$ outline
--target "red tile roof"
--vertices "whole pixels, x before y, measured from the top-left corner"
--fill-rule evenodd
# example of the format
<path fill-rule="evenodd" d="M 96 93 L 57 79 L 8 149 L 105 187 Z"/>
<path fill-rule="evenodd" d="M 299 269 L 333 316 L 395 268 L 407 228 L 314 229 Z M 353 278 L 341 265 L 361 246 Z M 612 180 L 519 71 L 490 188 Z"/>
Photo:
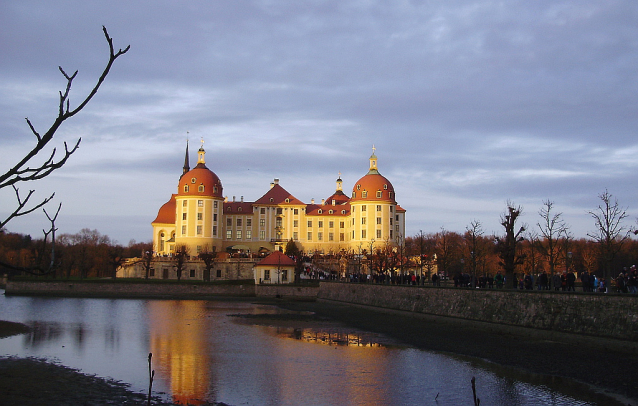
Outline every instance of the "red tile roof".
<path fill-rule="evenodd" d="M 294 266 L 296 265 L 295 261 L 290 258 L 280 251 L 275 251 L 269 255 L 257 264 L 257 266 Z"/>
<path fill-rule="evenodd" d="M 254 204 L 259 205 L 274 205 L 285 204 L 304 205 L 304 203 L 298 199 L 291 195 L 291 194 L 278 184 L 275 184 L 267 193 L 257 200 Z M 285 199 L 289 199 L 288 203 Z"/>

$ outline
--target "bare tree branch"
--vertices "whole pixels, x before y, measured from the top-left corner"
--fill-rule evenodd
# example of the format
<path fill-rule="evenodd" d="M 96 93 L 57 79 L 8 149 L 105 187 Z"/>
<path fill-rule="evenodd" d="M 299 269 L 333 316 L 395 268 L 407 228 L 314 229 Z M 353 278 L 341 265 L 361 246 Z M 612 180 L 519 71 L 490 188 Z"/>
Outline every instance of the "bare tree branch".
<path fill-rule="evenodd" d="M 109 47 L 109 59 L 102 73 L 94 87 L 81 103 L 74 109 L 70 109 L 69 96 L 72 84 L 78 72 L 69 75 L 59 66 L 60 71 L 67 81 L 65 90 L 59 92 L 58 115 L 49 129 L 42 136 L 27 117 L 26 122 L 37 141 L 34 147 L 12 167 L 0 176 L 0 190 L 7 187 L 12 186 L 16 192 L 18 203 L 17 209 L 5 219 L 0 222 L 0 229 L 12 219 L 30 213 L 46 204 L 53 196 L 46 198 L 31 208 L 26 207 L 34 191 L 30 191 L 26 198 L 21 200 L 15 185 L 20 182 L 36 181 L 47 176 L 64 165 L 72 154 L 78 149 L 82 138 L 78 139 L 74 146 L 70 149 L 65 141 L 64 146 L 64 154 L 59 160 L 55 159 L 56 151 L 55 147 L 49 156 L 41 163 L 31 166 L 33 162 L 50 142 L 61 125 L 84 108 L 97 92 L 108 74 L 113 64 L 118 57 L 124 54 L 130 49 L 130 45 L 123 50 L 114 51 L 113 42 L 104 26 L 103 31 Z"/>

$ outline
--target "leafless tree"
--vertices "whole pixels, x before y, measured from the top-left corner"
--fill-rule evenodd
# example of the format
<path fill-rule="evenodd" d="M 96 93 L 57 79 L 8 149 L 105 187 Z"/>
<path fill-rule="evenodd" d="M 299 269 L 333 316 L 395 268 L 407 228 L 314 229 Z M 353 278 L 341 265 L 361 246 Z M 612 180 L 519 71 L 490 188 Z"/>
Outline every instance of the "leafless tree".
<path fill-rule="evenodd" d="M 26 122 L 36 139 L 36 144 L 29 151 L 4 173 L 0 174 L 0 190 L 11 187 L 15 195 L 16 201 L 16 208 L 5 218 L 0 220 L 0 230 L 12 219 L 29 214 L 45 205 L 54 198 L 54 193 L 38 202 L 34 203 L 30 202 L 35 190 L 31 190 L 25 195 L 20 193 L 18 185 L 23 182 L 30 182 L 42 179 L 63 166 L 71 155 L 78 149 L 81 139 L 77 140 L 71 148 L 64 141 L 64 155 L 56 157 L 56 147 L 49 154 L 44 150 L 53 139 L 56 132 L 64 122 L 78 113 L 85 107 L 97 92 L 108 74 L 115 60 L 129 50 L 131 46 L 115 51 L 112 39 L 104 26 L 103 31 L 109 46 L 109 59 L 102 73 L 94 87 L 78 106 L 71 110 L 69 97 L 72 84 L 77 75 L 78 70 L 69 76 L 61 66 L 59 70 L 67 81 L 65 90 L 59 92 L 58 115 L 49 129 L 42 134 L 36 130 L 31 121 L 26 117 Z M 45 232 L 45 240 L 50 233 L 54 247 L 55 223 L 50 217 L 51 228 Z M 40 269 L 38 273 L 48 273 L 52 269 Z M 52 255 L 51 260 L 53 265 L 56 256 Z"/>
<path fill-rule="evenodd" d="M 185 263 L 188 258 L 190 250 L 189 250 L 188 246 L 184 245 L 178 245 L 175 247 L 175 251 L 173 255 L 174 267 L 177 277 L 178 281 L 181 280 L 183 270 L 184 270 Z"/>
<path fill-rule="evenodd" d="M 470 271 L 472 279 L 472 288 L 476 288 L 477 270 L 477 265 L 480 259 L 484 254 L 484 249 L 482 246 L 482 239 L 483 231 L 481 223 L 477 220 L 473 220 L 470 225 L 466 227 L 466 231 L 464 235 L 465 245 L 468 252 L 469 250 L 470 266 Z"/>
<path fill-rule="evenodd" d="M 502 237 L 495 237 L 497 245 L 500 260 L 499 265 L 504 269 L 507 286 L 516 288 L 513 284 L 515 277 L 516 266 L 522 264 L 524 260 L 524 256 L 520 251 L 520 244 L 524 239 L 522 235 L 526 228 L 523 224 L 517 232 L 516 227 L 516 223 L 522 212 L 522 206 L 516 206 L 512 203 L 508 201 L 506 212 L 501 215 L 501 222 L 506 234 Z"/>
<path fill-rule="evenodd" d="M 623 225 L 624 219 L 628 217 L 626 210 L 620 206 L 617 199 L 612 196 L 607 190 L 598 196 L 602 202 L 596 210 L 587 212 L 594 218 L 596 231 L 586 234 L 598 244 L 600 259 L 603 265 L 603 275 L 608 285 L 612 275 L 612 268 L 613 262 L 616 256 L 621 250 L 623 245 L 629 237 L 632 230 Z"/>
<path fill-rule="evenodd" d="M 213 251 L 212 252 L 209 248 L 207 244 L 199 254 L 198 257 L 203 261 L 205 266 L 204 279 L 205 280 L 209 281 L 212 268 L 215 266 L 217 259 L 217 252 Z"/>
<path fill-rule="evenodd" d="M 543 207 L 538 211 L 542 221 L 537 224 L 543 238 L 539 243 L 539 248 L 542 254 L 545 258 L 549 266 L 550 280 L 554 274 L 559 262 L 561 247 L 558 240 L 565 237 L 569 229 L 562 219 L 562 213 L 557 213 L 552 211 L 554 203 L 549 200 L 543 201 Z"/>

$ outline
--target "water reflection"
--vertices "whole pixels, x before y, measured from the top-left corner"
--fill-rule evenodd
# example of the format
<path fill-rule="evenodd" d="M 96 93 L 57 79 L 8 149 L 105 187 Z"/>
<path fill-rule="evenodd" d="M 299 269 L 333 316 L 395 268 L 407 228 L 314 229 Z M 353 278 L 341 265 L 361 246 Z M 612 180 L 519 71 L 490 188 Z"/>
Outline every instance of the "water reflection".
<path fill-rule="evenodd" d="M 385 337 L 324 321 L 318 321 L 307 315 L 285 312 L 277 308 L 242 302 L 25 298 L 0 296 L 3 319 L 27 323 L 33 328 L 29 334 L 0 339 L 0 355 L 41 356 L 58 359 L 62 363 L 85 372 L 131 383 L 134 390 L 145 392 L 148 384 L 147 355 L 152 351 L 155 374 L 154 393 L 165 392 L 169 398 L 182 404 L 201 404 L 205 402 L 223 402 L 230 405 L 298 405 L 425 404 L 448 405 L 471 404 L 470 379 L 475 375 L 482 404 L 505 405 L 591 405 L 605 403 L 578 384 L 517 372 L 473 359 L 446 356 L 401 346 Z M 239 314 L 246 317 L 228 317 Z"/>

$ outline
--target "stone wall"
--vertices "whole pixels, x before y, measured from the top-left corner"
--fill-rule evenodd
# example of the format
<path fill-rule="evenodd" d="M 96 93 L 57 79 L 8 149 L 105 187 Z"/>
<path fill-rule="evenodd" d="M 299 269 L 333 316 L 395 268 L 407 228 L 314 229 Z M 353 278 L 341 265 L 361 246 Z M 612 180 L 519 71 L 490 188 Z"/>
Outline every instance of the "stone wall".
<path fill-rule="evenodd" d="M 281 285 L 273 284 L 259 284 L 255 286 L 255 292 L 257 297 L 272 298 L 285 298 L 283 299 L 293 298 L 299 300 L 316 300 L 319 288 L 316 286 L 302 286 L 279 284 Z"/>
<path fill-rule="evenodd" d="M 79 281 L 66 282 L 42 281 L 13 281 L 9 280 L 4 291 L 8 295 L 32 295 L 55 296 L 100 297 L 116 297 L 139 298 L 149 297 L 156 298 L 180 298 L 184 299 L 219 296 L 251 297 L 255 296 L 254 284 L 250 280 L 245 284 L 228 285 L 224 284 L 160 283 L 142 283 L 128 282 L 122 283 L 89 281 L 85 282 Z"/>
<path fill-rule="evenodd" d="M 638 340 L 638 297 L 634 295 L 566 293 L 559 292 L 519 291 L 476 289 L 439 288 L 327 282 L 321 282 L 318 297 L 322 299 L 410 312 L 519 327 L 525 327 L 544 330 L 634 341 Z"/>

